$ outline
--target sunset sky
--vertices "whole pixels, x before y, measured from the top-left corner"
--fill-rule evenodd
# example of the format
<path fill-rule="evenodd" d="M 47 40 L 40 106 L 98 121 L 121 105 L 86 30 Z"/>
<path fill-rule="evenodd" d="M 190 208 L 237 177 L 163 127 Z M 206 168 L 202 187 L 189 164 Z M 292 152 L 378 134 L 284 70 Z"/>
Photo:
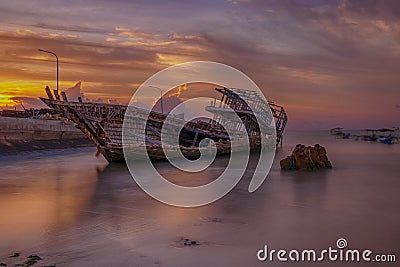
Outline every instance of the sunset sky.
<path fill-rule="evenodd" d="M 55 87 L 55 61 L 53 56 L 38 52 L 38 48 L 55 51 L 60 58 L 60 89 L 71 87 L 78 81 L 82 81 L 82 91 L 87 99 L 127 103 L 135 89 L 151 75 L 173 64 L 196 60 L 215 61 L 230 65 L 242 71 L 255 81 L 267 98 L 285 106 L 289 117 L 288 128 L 293 129 L 327 129 L 337 126 L 353 129 L 367 127 L 391 127 L 400 125 L 400 1 L 316 1 L 243 0 L 219 1 L 101 1 L 97 0 L 77 1 L 0 1 L 0 108 L 18 105 L 21 101 L 27 105 L 36 103 L 37 96 L 44 96 L 44 86 Z"/>

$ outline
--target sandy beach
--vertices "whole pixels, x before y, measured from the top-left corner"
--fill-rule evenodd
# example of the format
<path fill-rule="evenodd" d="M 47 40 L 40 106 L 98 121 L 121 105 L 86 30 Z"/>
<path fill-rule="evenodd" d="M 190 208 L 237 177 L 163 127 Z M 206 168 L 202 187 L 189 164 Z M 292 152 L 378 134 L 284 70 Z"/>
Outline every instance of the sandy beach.
<path fill-rule="evenodd" d="M 21 263 L 27 255 L 36 254 L 43 258 L 39 265 L 74 266 L 275 266 L 287 266 L 284 262 L 259 262 L 255 253 L 265 245 L 278 249 L 307 248 L 321 249 L 334 245 L 339 238 L 345 238 L 351 248 L 370 249 L 376 252 L 399 255 L 400 233 L 400 217 L 398 213 L 400 180 L 398 179 L 400 154 L 400 146 L 336 139 L 324 131 L 316 132 L 289 132 L 285 139 L 284 147 L 278 150 L 273 167 L 266 180 L 259 190 L 252 194 L 247 192 L 251 167 L 246 172 L 245 176 L 232 192 L 218 202 L 199 208 L 176 208 L 159 203 L 148 196 L 137 186 L 123 164 L 108 164 L 103 158 L 94 156 L 95 148 L 81 148 L 64 151 L 53 150 L 22 156 L 0 157 L 0 197 L 1 261 L 10 264 Z M 293 146 L 298 143 L 313 144 L 317 142 L 324 145 L 335 168 L 316 172 L 282 172 L 279 167 L 279 160 L 290 153 Z M 172 181 L 183 184 L 206 183 L 223 170 L 229 158 L 219 158 L 210 168 L 190 180 L 176 172 L 165 162 L 157 163 L 157 168 L 161 173 L 168 174 Z M 353 264 L 327 261 L 315 265 L 342 266 Z M 368 266 L 395 266 L 394 263 L 369 263 Z M 196 246 L 184 246 L 185 238 L 196 241 Z M 21 252 L 20 258 L 7 258 L 15 252 Z M 308 266 L 313 263 L 300 262 L 295 265 Z"/>

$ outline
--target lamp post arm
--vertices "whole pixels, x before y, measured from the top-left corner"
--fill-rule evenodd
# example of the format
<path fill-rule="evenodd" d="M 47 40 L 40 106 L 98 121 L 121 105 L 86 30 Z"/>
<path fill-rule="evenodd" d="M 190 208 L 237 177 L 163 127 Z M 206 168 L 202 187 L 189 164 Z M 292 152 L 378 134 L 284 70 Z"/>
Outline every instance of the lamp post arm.
<path fill-rule="evenodd" d="M 161 88 L 154 86 L 149 85 L 149 87 L 157 89 L 160 91 L 160 99 L 161 109 L 161 113 L 164 114 L 163 107 L 163 92 Z"/>
<path fill-rule="evenodd" d="M 57 73 L 57 91 L 58 93 L 59 85 L 58 87 L 59 83 L 59 60 L 58 56 L 54 52 L 41 49 L 38 49 L 38 51 L 48 53 L 54 55 L 56 57 Z"/>

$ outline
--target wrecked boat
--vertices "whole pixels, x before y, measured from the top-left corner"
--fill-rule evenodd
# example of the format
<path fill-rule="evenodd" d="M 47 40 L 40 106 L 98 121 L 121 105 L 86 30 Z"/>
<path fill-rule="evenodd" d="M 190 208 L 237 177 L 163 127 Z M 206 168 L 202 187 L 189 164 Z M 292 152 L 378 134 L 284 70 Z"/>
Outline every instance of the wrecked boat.
<path fill-rule="evenodd" d="M 255 92 L 250 90 L 226 88 L 215 88 L 221 95 L 220 105 L 218 106 L 215 101 L 205 109 L 214 114 L 214 119 L 205 120 L 187 121 L 182 122 L 183 118 L 174 118 L 176 125 L 184 125 L 179 134 L 179 148 L 184 156 L 189 159 L 197 159 L 200 155 L 199 144 L 205 138 L 211 139 L 216 143 L 217 155 L 230 154 L 231 148 L 230 138 L 226 130 L 219 123 L 223 113 L 227 112 L 222 104 L 234 110 L 245 127 L 251 151 L 259 149 L 261 144 L 260 127 L 269 127 L 268 121 L 275 120 L 275 127 L 273 136 L 276 136 L 276 145 L 282 144 L 283 133 L 287 122 L 287 117 L 284 107 L 263 99 Z M 123 123 L 128 105 L 111 104 L 90 102 L 83 102 L 81 98 L 76 101 L 69 101 L 64 91 L 60 95 L 57 89 L 51 92 L 50 88 L 46 87 L 47 98 L 40 98 L 48 107 L 62 114 L 75 123 L 76 127 L 82 131 L 94 144 L 102 155 L 110 162 L 124 162 L 123 141 Z M 129 106 L 129 109 L 133 109 L 135 118 L 139 123 L 145 121 L 145 131 L 131 136 L 138 141 L 145 141 L 147 153 L 152 160 L 166 159 L 161 142 L 161 130 L 168 115 L 153 110 L 149 112 L 141 108 Z M 257 120 L 255 112 L 268 110 L 268 106 L 271 110 L 273 117 L 263 117 L 260 125 Z M 249 100 L 256 104 L 258 111 L 253 112 L 248 106 Z"/>

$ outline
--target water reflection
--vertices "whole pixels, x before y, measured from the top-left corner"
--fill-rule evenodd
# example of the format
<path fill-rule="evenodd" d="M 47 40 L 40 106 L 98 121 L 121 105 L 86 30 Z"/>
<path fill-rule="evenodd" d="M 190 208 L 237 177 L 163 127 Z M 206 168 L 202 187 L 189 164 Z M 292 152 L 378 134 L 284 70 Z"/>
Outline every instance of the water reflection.
<path fill-rule="evenodd" d="M 1 174 L 0 183 L 0 205 L 1 213 L 0 226 L 2 234 L 2 239 L 0 246 L 0 251 L 19 250 L 34 244 L 40 243 L 53 236 L 64 227 L 72 227 L 78 223 L 82 210 L 86 209 L 93 197 L 97 182 L 98 168 L 105 166 L 104 162 L 99 162 L 99 165 L 86 164 L 88 159 L 87 153 L 66 156 L 59 155 L 28 159 L 17 157 L 10 159 L 2 159 L 0 170 Z"/>
<path fill-rule="evenodd" d="M 134 182 L 124 164 L 108 164 L 100 158 L 95 158 L 92 150 L 59 155 L 49 154 L 33 158 L 23 157 L 1 160 L 0 171 L 0 225 L 1 233 L 0 250 L 6 254 L 26 249 L 34 253 L 47 253 L 47 257 L 54 256 L 54 262 L 61 266 L 125 266 L 132 262 L 142 266 L 150 266 L 158 262 L 162 266 L 258 266 L 254 255 L 257 249 L 266 243 L 276 248 L 325 248 L 341 237 L 346 237 L 353 248 L 371 248 L 381 252 L 394 252 L 398 251 L 400 218 L 398 211 L 400 179 L 398 179 L 400 146 L 388 146 L 331 139 L 325 136 L 295 134 L 286 136 L 286 147 L 278 151 L 275 161 L 265 182 L 255 193 L 250 194 L 247 190 L 252 174 L 252 167 L 258 160 L 250 160 L 249 167 L 239 184 L 226 196 L 213 204 L 196 208 L 177 208 L 160 203 L 146 195 Z M 279 160 L 288 154 L 297 142 L 312 144 L 316 142 L 323 143 L 335 168 L 316 172 L 280 172 Z M 222 158 L 214 163 L 212 167 L 201 175 L 189 178 L 173 171 L 164 162 L 157 165 L 158 171 L 170 175 L 170 180 L 188 186 L 210 182 L 226 165 L 226 159 Z M 203 244 L 197 248 L 188 250 L 175 247 L 177 237 L 188 237 Z"/>

